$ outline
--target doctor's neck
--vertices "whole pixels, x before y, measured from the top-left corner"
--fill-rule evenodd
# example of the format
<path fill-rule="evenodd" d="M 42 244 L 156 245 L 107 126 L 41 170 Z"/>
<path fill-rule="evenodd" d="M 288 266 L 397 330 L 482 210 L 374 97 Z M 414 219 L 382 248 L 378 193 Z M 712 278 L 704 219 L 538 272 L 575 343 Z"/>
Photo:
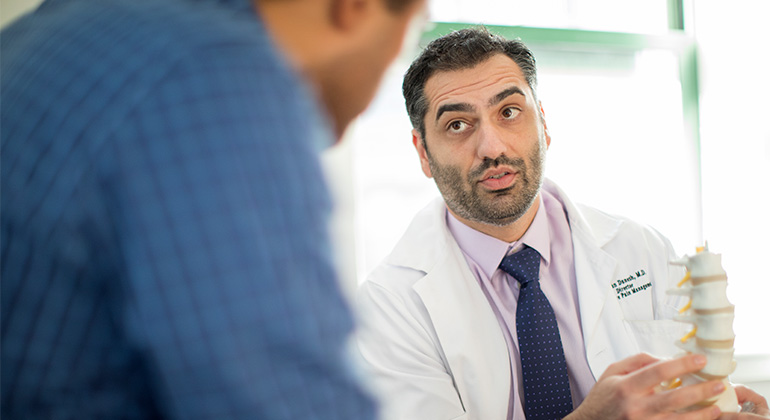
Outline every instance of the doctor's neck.
<path fill-rule="evenodd" d="M 475 230 L 502 241 L 509 243 L 519 240 L 529 228 L 532 223 L 541 203 L 540 192 L 535 199 L 527 211 L 518 218 L 508 221 L 506 220 L 499 224 L 495 224 L 466 218 L 454 212 L 451 208 L 447 207 L 448 211 L 459 221 Z"/>

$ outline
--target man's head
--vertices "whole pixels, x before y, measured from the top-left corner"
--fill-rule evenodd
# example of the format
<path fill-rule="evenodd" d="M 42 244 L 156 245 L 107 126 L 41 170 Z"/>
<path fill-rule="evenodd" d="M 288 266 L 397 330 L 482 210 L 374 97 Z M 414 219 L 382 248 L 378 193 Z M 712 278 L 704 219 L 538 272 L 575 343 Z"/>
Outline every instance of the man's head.
<path fill-rule="evenodd" d="M 535 95 L 536 73 L 533 54 L 520 41 L 508 41 L 482 30 L 473 29 L 455 32 L 431 43 L 412 65 L 405 76 L 404 89 L 408 109 L 414 126 L 413 141 L 426 176 L 433 177 L 451 212 L 469 226 L 504 240 L 516 240 L 531 221 L 537 209 L 535 202 L 542 184 L 545 154 L 550 142 L 541 107 Z"/>
<path fill-rule="evenodd" d="M 428 105 L 424 93 L 425 83 L 435 73 L 472 68 L 497 54 L 503 54 L 507 56 L 517 64 L 523 73 L 529 86 L 536 98 L 537 77 L 535 57 L 526 45 L 519 40 L 509 40 L 489 32 L 483 27 L 458 30 L 435 40 L 428 44 L 418 57 L 411 65 L 405 76 L 402 88 L 406 103 L 407 111 L 413 126 L 424 138 L 424 120 Z"/>
<path fill-rule="evenodd" d="M 269 30 L 286 55 L 314 86 L 333 120 L 338 135 L 342 134 L 349 123 L 362 112 L 373 98 L 383 74 L 400 50 L 411 23 L 422 14 L 426 0 L 254 0 Z"/>

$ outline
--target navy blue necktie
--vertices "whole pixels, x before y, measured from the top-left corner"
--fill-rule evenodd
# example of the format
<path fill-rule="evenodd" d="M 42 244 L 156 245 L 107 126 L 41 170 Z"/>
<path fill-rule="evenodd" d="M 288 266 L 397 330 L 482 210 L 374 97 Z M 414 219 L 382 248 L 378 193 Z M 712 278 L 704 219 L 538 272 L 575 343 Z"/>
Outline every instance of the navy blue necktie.
<path fill-rule="evenodd" d="M 572 411 L 572 401 L 565 357 L 555 315 L 553 309 L 540 287 L 539 278 L 540 254 L 531 247 L 526 246 L 521 251 L 505 257 L 499 267 L 512 276 L 521 284 L 516 313 L 516 325 L 523 379 L 524 399 L 524 409 L 527 420 L 547 420 L 560 419 Z"/>

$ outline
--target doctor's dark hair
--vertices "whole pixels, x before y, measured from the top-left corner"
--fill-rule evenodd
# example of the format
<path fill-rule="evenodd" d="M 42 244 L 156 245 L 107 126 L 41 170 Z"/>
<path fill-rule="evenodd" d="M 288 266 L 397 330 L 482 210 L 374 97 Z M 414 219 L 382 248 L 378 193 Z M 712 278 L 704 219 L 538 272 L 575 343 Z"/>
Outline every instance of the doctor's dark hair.
<path fill-rule="evenodd" d="M 519 66 L 530 88 L 535 95 L 537 80 L 535 57 L 529 48 L 519 40 L 509 40 L 491 33 L 483 26 L 455 31 L 430 42 L 411 65 L 405 75 L 402 87 L 407 109 L 412 125 L 420 134 L 424 145 L 425 139 L 425 119 L 429 104 L 424 92 L 426 82 L 436 72 L 452 71 L 472 68 L 497 54 L 503 54 L 509 57 Z"/>

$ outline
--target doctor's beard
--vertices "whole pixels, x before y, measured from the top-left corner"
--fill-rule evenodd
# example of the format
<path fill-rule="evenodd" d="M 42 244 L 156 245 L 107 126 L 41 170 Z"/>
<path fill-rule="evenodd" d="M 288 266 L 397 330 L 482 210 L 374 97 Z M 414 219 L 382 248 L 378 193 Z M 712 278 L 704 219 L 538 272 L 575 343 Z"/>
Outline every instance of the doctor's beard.
<path fill-rule="evenodd" d="M 495 159 L 487 159 L 471 170 L 465 178 L 457 166 L 438 164 L 428 152 L 427 156 L 433 177 L 448 207 L 457 215 L 468 220 L 496 226 L 506 226 L 516 221 L 528 211 L 538 194 L 543 181 L 543 169 L 545 158 L 545 151 L 542 140 L 536 146 L 526 161 L 522 158 L 508 158 L 504 154 Z M 483 190 L 478 181 L 485 171 L 503 164 L 518 171 L 514 185 L 505 190 L 489 192 Z"/>

